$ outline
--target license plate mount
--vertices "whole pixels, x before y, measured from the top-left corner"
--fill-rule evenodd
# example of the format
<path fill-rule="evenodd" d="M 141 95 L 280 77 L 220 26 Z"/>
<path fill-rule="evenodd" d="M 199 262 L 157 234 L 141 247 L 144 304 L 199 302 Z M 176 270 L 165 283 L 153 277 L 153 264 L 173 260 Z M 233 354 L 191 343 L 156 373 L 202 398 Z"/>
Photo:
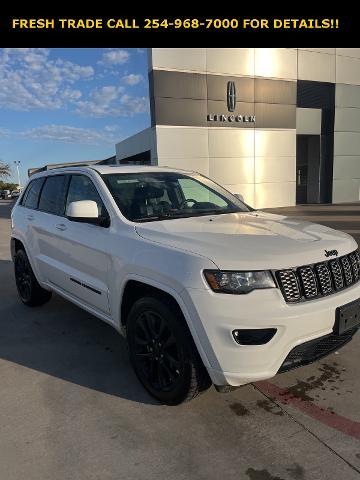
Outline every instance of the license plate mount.
<path fill-rule="evenodd" d="M 360 299 L 356 300 L 342 306 L 336 308 L 334 331 L 335 335 L 341 335 L 356 327 L 360 327 Z"/>

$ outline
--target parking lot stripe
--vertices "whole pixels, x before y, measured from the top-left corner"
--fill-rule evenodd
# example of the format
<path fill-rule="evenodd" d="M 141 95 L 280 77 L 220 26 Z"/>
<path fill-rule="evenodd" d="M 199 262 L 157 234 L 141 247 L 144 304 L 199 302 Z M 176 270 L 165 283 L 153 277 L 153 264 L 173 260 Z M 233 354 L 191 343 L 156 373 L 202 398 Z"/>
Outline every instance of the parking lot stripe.
<path fill-rule="evenodd" d="M 318 406 L 312 402 L 295 396 L 286 389 L 281 388 L 267 381 L 263 381 L 255 383 L 256 388 L 262 393 L 279 402 L 285 405 L 291 405 L 309 416 L 326 425 L 354 438 L 360 440 L 360 423 L 339 415 L 332 411 Z"/>

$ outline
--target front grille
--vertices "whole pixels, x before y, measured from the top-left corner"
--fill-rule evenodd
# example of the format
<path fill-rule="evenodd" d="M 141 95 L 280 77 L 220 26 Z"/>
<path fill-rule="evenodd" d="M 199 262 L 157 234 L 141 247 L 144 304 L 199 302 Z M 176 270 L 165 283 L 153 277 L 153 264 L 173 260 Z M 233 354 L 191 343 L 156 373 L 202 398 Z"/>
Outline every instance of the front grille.
<path fill-rule="evenodd" d="M 315 266 L 315 268 L 319 281 L 320 289 L 322 294 L 325 295 L 331 294 L 333 290 L 330 270 L 327 264 L 328 263 L 320 263 Z"/>
<path fill-rule="evenodd" d="M 344 280 L 342 272 L 342 269 L 339 260 L 336 259 L 329 262 L 330 268 L 331 270 L 334 283 L 335 290 L 339 290 L 343 288 L 344 286 Z"/>
<path fill-rule="evenodd" d="M 359 254 L 357 251 L 352 253 L 349 256 L 351 264 L 354 277 L 354 281 L 358 281 L 359 277 Z"/>
<path fill-rule="evenodd" d="M 326 356 L 342 347 L 352 339 L 352 337 L 357 330 L 357 328 L 353 328 L 344 334 L 338 335 L 332 333 L 319 338 L 304 343 L 292 349 L 284 361 L 279 370 L 278 373 L 282 373 L 295 368 L 306 365 Z"/>
<path fill-rule="evenodd" d="M 346 285 L 351 285 L 353 282 L 353 276 L 349 259 L 347 256 L 345 256 L 341 258 L 341 263 L 343 268 L 345 279 Z"/>
<path fill-rule="evenodd" d="M 278 277 L 282 287 L 283 294 L 285 298 L 291 298 L 293 302 L 300 300 L 300 291 L 298 282 L 296 274 L 293 270 L 283 270 L 278 272 Z"/>
<path fill-rule="evenodd" d="M 277 280 L 286 302 L 291 303 L 308 300 L 331 294 L 352 285 L 360 280 L 360 256 L 358 250 L 337 259 L 333 259 L 325 262 L 297 267 L 289 269 L 277 271 L 276 276 Z"/>
<path fill-rule="evenodd" d="M 298 268 L 298 274 L 300 278 L 303 290 L 304 296 L 308 299 L 318 296 L 318 291 L 317 282 L 314 270 L 308 266 Z"/>

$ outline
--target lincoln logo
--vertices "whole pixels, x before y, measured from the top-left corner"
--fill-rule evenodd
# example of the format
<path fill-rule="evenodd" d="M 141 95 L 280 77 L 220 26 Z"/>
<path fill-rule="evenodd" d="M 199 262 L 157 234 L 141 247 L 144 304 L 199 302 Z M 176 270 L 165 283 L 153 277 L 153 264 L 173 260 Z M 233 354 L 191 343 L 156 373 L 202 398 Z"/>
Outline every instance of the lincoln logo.
<path fill-rule="evenodd" d="M 230 80 L 227 84 L 227 104 L 228 110 L 229 112 L 233 112 L 235 111 L 236 103 L 236 89 L 235 82 Z"/>
<path fill-rule="evenodd" d="M 336 256 L 338 256 L 338 252 L 335 248 L 334 250 L 325 250 L 325 257 Z"/>
<path fill-rule="evenodd" d="M 218 113 L 207 113 L 207 121 L 210 122 L 242 123 L 256 123 L 255 115 L 250 115 L 234 114 L 236 106 L 236 87 L 234 81 L 228 81 L 227 84 L 227 107 L 230 114 Z"/>

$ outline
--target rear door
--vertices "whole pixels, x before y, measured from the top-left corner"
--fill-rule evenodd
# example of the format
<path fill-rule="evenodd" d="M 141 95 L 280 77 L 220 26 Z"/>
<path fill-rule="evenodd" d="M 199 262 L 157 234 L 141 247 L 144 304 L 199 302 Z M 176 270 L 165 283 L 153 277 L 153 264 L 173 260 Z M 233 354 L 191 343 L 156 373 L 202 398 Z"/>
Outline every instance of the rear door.
<path fill-rule="evenodd" d="M 60 231 L 58 227 L 64 217 L 66 193 L 70 176 L 65 174 L 60 175 L 51 175 L 45 178 L 37 206 L 36 219 L 33 223 L 33 230 L 37 245 L 36 254 L 36 261 L 39 269 L 48 283 L 61 287 L 63 283 L 63 267 L 58 263 L 59 257 L 59 252 L 62 247 L 61 240 Z"/>
<path fill-rule="evenodd" d="M 38 267 L 36 260 L 37 255 L 39 251 L 38 239 L 36 233 L 36 224 L 39 220 L 37 211 L 40 192 L 46 178 L 41 177 L 31 181 L 27 187 L 18 205 L 12 210 L 13 228 L 13 235 L 21 239 L 26 247 L 26 250 L 31 262 L 35 264 L 34 266 L 36 270 Z M 41 272 L 39 272 L 41 277 Z"/>
<path fill-rule="evenodd" d="M 41 261 L 46 269 L 49 282 L 57 286 L 77 299 L 102 312 L 109 313 L 108 274 L 110 259 L 106 247 L 108 242 L 109 228 L 86 223 L 70 221 L 66 216 L 66 209 L 70 202 L 81 200 L 93 200 L 98 204 L 99 214 L 104 217 L 108 215 L 104 203 L 91 179 L 85 174 L 67 175 L 62 185 L 44 185 L 38 209 L 51 207 L 52 198 L 58 198 L 56 209 L 51 215 L 45 214 L 52 219 L 46 221 L 47 225 L 41 234 L 42 240 L 42 256 Z"/>

